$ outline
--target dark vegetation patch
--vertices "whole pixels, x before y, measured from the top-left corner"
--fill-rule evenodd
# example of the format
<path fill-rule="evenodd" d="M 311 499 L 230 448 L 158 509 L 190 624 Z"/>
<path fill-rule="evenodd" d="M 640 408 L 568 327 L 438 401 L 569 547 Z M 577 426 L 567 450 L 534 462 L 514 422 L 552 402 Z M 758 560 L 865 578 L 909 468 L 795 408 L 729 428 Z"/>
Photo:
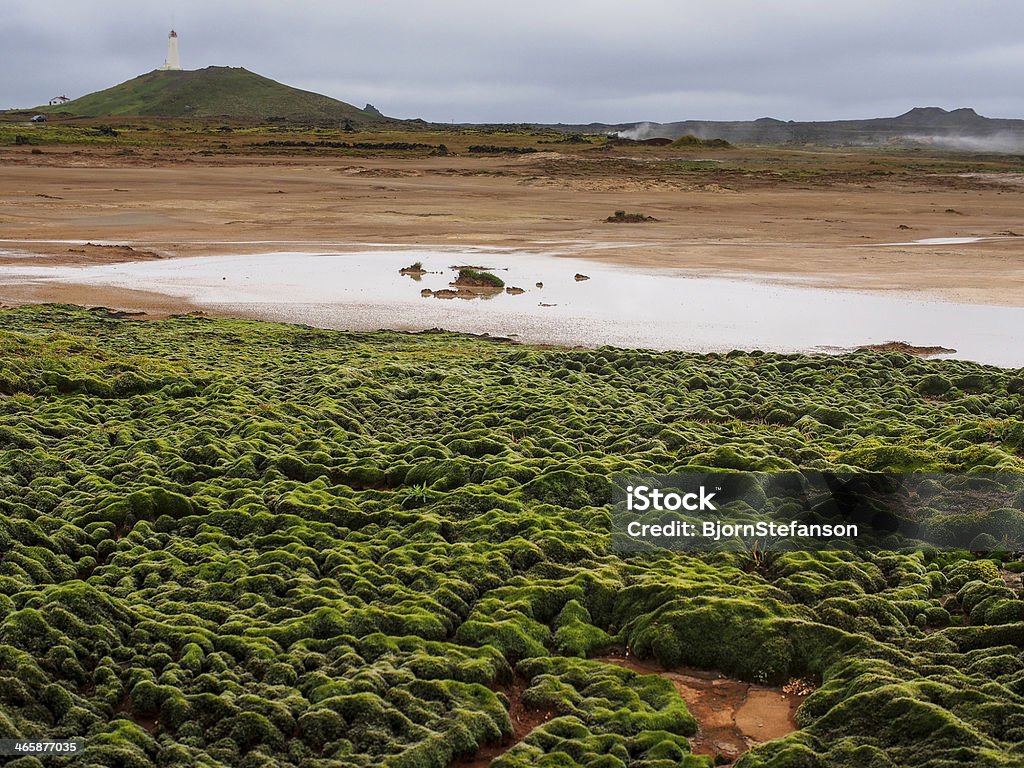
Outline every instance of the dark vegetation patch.
<path fill-rule="evenodd" d="M 1020 372 L 891 352 L 860 352 L 843 356 L 543 349 L 448 334 L 352 333 L 193 316 L 145 323 L 54 305 L 0 312 L 0 738 L 85 737 L 88 747 L 75 766 L 439 767 L 517 738 L 506 694 L 521 679 L 522 711 L 551 714 L 494 762 L 495 767 L 662 768 L 711 764 L 689 748 L 697 724 L 669 681 L 594 661 L 613 644 L 669 668 L 684 664 L 770 685 L 801 677 L 821 682 L 796 714 L 801 730 L 746 752 L 737 768 L 1018 767 L 1024 754 L 1024 604 L 1010 575 L 1023 569 L 1016 555 L 959 552 L 617 555 L 609 551 L 609 477 L 618 472 L 670 472 L 689 467 L 1015 471 L 1024 469 L 1024 380 Z M 8 764 L 39 768 L 34 757 Z"/>
<path fill-rule="evenodd" d="M 672 141 L 671 146 L 674 148 L 680 148 L 693 147 L 715 149 L 725 149 L 732 148 L 732 143 L 720 138 L 706 139 L 702 139 L 692 134 L 686 134 Z"/>
<path fill-rule="evenodd" d="M 416 142 L 368 142 L 364 141 L 354 142 L 323 140 L 318 141 L 296 140 L 270 140 L 252 145 L 254 147 L 319 149 L 343 149 L 401 151 L 424 150 L 439 151 L 445 146 Z"/>
<path fill-rule="evenodd" d="M 655 137 L 644 139 L 632 139 L 619 136 L 611 136 L 608 140 L 610 146 L 642 146 L 680 148 L 727 149 L 734 147 L 731 143 L 723 139 L 718 138 L 710 139 L 703 139 L 691 134 L 687 134 L 674 139 L 666 137 Z"/>
<path fill-rule="evenodd" d="M 537 141 L 538 144 L 583 145 L 591 144 L 595 141 L 600 141 L 600 137 L 592 137 L 579 134 L 570 134 L 557 139 L 546 140 L 542 139 Z"/>
<path fill-rule="evenodd" d="M 479 154 L 532 154 L 538 151 L 536 148 L 511 145 L 469 145 L 469 152 Z"/>
<path fill-rule="evenodd" d="M 608 146 L 621 146 L 628 147 L 635 146 L 639 147 L 643 146 L 654 147 L 666 147 L 672 144 L 672 139 L 665 137 L 655 137 L 644 139 L 634 139 L 617 136 L 610 136 L 608 142 Z"/>

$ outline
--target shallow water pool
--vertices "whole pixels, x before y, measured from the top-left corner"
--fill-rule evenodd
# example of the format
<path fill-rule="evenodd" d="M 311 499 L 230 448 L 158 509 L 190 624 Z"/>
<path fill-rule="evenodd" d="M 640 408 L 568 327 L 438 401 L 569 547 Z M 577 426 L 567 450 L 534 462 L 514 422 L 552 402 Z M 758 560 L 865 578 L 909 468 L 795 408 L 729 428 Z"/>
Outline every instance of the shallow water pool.
<path fill-rule="evenodd" d="M 420 330 L 434 328 L 511 337 L 521 341 L 565 345 L 639 347 L 721 352 L 736 348 L 790 352 L 840 349 L 894 340 L 956 348 L 955 357 L 1011 367 L 1024 366 L 1024 308 L 964 304 L 916 298 L 909 294 L 850 291 L 693 275 L 673 270 L 641 270 L 552 255 L 497 249 L 411 249 L 338 253 L 285 252 L 251 255 L 206 256 L 83 267 L 11 266 L 0 268 L 0 278 L 10 282 L 53 281 L 151 291 L 184 298 L 204 309 L 339 329 L 367 330 L 380 329 Z M 509 285 L 525 289 L 519 296 L 500 293 L 469 299 L 422 298 L 421 291 L 449 288 L 457 264 L 490 268 Z M 430 273 L 417 280 L 399 273 L 399 269 L 419 260 Z M 577 282 L 577 272 L 590 278 Z"/>

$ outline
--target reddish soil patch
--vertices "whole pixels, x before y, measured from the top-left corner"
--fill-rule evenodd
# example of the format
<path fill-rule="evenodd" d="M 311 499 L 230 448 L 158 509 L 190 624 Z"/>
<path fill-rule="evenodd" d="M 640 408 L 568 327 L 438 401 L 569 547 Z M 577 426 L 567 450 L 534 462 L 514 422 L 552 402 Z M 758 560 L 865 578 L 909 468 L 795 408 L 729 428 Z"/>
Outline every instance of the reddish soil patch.
<path fill-rule="evenodd" d="M 1017 572 L 1012 572 L 1001 568 L 1000 573 L 1001 577 L 1005 585 L 1009 588 L 1019 592 L 1024 588 L 1024 574 Z"/>
<path fill-rule="evenodd" d="M 125 692 L 114 711 L 115 716 L 123 715 L 127 719 L 131 720 L 138 725 L 146 730 L 150 735 L 155 735 L 159 727 L 159 722 L 156 716 L 151 714 L 141 714 L 132 712 L 129 706 L 130 696 Z M 92 690 L 96 690 L 93 685 Z"/>
<path fill-rule="evenodd" d="M 718 672 L 687 668 L 667 671 L 655 662 L 639 660 L 631 656 L 612 655 L 595 660 L 620 666 L 642 674 L 658 674 L 672 682 L 698 723 L 698 733 L 689 740 L 694 754 L 708 755 L 730 763 L 753 746 L 788 734 L 796 730 L 795 712 L 806 694 L 788 693 L 781 688 L 750 684 L 724 675 Z"/>
<path fill-rule="evenodd" d="M 151 735 L 155 735 L 159 727 L 159 722 L 157 718 L 148 716 L 138 715 L 133 715 L 132 718 L 135 723 L 147 731 Z"/>
<path fill-rule="evenodd" d="M 552 718 L 555 713 L 550 710 L 538 710 L 525 708 L 522 701 L 523 692 L 529 687 L 529 681 L 524 677 L 517 675 L 511 685 L 500 689 L 507 697 L 510 703 L 509 716 L 513 730 L 512 736 L 499 743 L 484 746 L 473 755 L 452 762 L 449 768 L 487 768 L 491 762 L 520 742 L 537 727 Z"/>

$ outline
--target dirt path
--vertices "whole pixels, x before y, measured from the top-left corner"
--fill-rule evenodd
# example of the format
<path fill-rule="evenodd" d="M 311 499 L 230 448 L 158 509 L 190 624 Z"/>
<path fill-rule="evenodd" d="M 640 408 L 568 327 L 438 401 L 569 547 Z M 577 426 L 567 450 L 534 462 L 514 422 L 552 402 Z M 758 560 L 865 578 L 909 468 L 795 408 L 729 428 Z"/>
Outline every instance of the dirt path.
<path fill-rule="evenodd" d="M 595 660 L 623 667 L 642 674 L 658 674 L 671 681 L 698 722 L 699 732 L 690 740 L 692 752 L 732 762 L 753 746 L 788 734 L 798 729 L 794 715 L 804 696 L 784 692 L 781 688 L 754 685 L 714 672 L 689 668 L 667 671 L 652 661 L 642 661 L 633 657 L 607 656 Z"/>
<path fill-rule="evenodd" d="M 529 686 L 529 681 L 524 677 L 517 675 L 510 686 L 500 689 L 508 698 L 510 703 L 509 714 L 513 730 L 512 736 L 499 743 L 484 746 L 474 755 L 451 762 L 450 768 L 488 768 L 492 761 L 509 750 L 524 739 L 534 729 L 552 718 L 555 713 L 551 711 L 528 709 L 523 705 L 522 695 Z"/>
<path fill-rule="evenodd" d="M 1001 569 L 1000 571 L 1000 575 L 1004 583 L 1007 587 L 1016 591 L 1019 593 L 1024 587 L 1024 574 Z"/>

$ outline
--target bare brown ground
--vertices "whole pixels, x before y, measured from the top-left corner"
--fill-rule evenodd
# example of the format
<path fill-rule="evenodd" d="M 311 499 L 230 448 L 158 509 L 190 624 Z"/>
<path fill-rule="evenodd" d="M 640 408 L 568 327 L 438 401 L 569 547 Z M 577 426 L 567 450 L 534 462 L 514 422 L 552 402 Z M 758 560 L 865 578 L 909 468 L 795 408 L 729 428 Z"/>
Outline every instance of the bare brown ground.
<path fill-rule="evenodd" d="M 780 688 L 754 685 L 711 671 L 683 667 L 669 672 L 652 661 L 642 661 L 630 656 L 613 655 L 596 660 L 614 664 L 642 674 L 657 674 L 671 681 L 684 700 L 699 726 L 698 733 L 690 740 L 692 752 L 726 760 L 730 763 L 753 746 L 797 731 L 795 713 L 804 697 L 785 692 Z"/>
<path fill-rule="evenodd" d="M 513 158 L 434 157 L 378 158 L 315 156 L 197 157 L 181 152 L 130 158 L 91 149 L 52 148 L 40 156 L 14 147 L 0 149 L 0 239 L 26 241 L 0 244 L 3 248 L 47 254 L 46 264 L 76 264 L 133 256 L 127 252 L 103 251 L 49 240 L 106 241 L 164 256 L 342 247 L 359 242 L 432 245 L 497 245 L 549 249 L 538 241 L 577 241 L 608 246 L 582 253 L 588 258 L 641 267 L 669 267 L 721 275 L 747 275 L 756 279 L 799 280 L 831 287 L 924 292 L 929 295 L 977 303 L 1024 305 L 1024 238 L 1013 237 L 965 245 L 919 246 L 879 245 L 935 237 L 989 236 L 1024 231 L 1023 187 L 1005 174 L 905 173 L 866 177 L 850 172 L 825 173 L 803 180 L 772 173 L 681 175 L 665 171 L 648 156 L 584 158 L 548 152 Z M 603 223 L 611 212 L 624 209 L 656 217 L 659 221 L 633 225 Z M 33 288 L 35 297 L 65 298 L 67 289 Z M 744 160 L 728 152 L 714 156 L 727 162 Z M 26 265 L 26 260 L 1 257 L 0 263 Z M 19 301 L 10 291 L 0 290 L 0 300 Z"/>
<path fill-rule="evenodd" d="M 0 306 L 56 302 L 91 307 L 103 307 L 134 314 L 140 319 L 162 319 L 174 314 L 203 311 L 185 299 L 152 292 L 99 286 L 47 283 L 22 283 L 7 285 L 0 283 Z"/>

